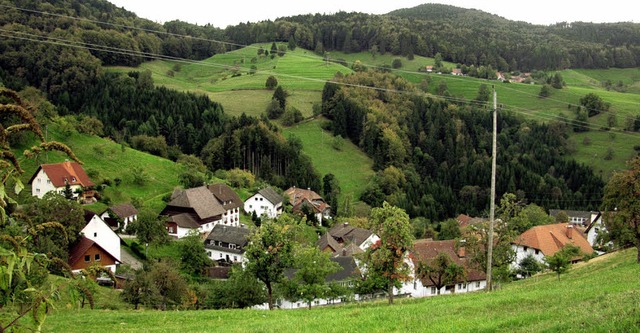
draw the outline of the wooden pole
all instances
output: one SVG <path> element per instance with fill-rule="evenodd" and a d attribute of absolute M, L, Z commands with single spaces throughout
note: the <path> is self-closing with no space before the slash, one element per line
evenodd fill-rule
<path fill-rule="evenodd" d="M 493 127 L 492 150 L 491 188 L 490 215 L 488 238 L 487 253 L 487 263 L 486 272 L 487 290 L 492 291 L 492 265 L 493 243 L 493 238 L 495 214 L 496 179 L 497 149 L 497 94 L 495 90 L 495 86 L 493 86 Z"/>

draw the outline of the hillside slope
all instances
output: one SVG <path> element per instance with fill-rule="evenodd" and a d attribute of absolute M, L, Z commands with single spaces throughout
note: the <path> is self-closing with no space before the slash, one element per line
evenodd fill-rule
<path fill-rule="evenodd" d="M 484 292 L 417 299 L 398 300 L 394 306 L 388 306 L 384 301 L 322 308 L 274 311 L 250 310 L 238 310 L 163 312 L 151 311 L 69 310 L 61 309 L 47 319 L 44 332 L 173 332 L 177 331 L 188 332 L 218 331 L 233 332 L 375 332 L 560 332 L 575 331 L 630 332 L 637 331 L 640 324 L 640 288 L 637 277 L 640 272 L 640 266 L 635 261 L 635 249 L 602 256 L 584 264 L 578 264 L 558 280 L 555 274 L 544 274 L 525 280 L 505 285 L 498 290 L 489 294 Z"/>

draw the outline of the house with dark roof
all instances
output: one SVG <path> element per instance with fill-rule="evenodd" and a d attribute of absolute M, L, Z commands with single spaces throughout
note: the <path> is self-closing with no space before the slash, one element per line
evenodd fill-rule
<path fill-rule="evenodd" d="M 113 230 L 119 230 L 125 231 L 130 223 L 138 219 L 138 215 L 137 217 L 138 212 L 136 208 L 132 205 L 128 203 L 124 203 L 118 205 L 112 206 L 106 209 L 100 216 Z"/>
<path fill-rule="evenodd" d="M 259 217 L 264 215 L 268 218 L 276 218 L 283 212 L 283 197 L 276 192 L 272 187 L 268 187 L 263 189 L 262 189 L 247 199 L 244 204 L 244 209 L 247 214 L 251 214 L 254 212 Z"/>
<path fill-rule="evenodd" d="M 369 247 L 380 239 L 379 237 L 369 230 L 352 226 L 347 223 L 342 223 L 334 226 L 330 229 L 318 240 L 316 244 L 321 251 L 333 253 L 336 256 L 352 256 L 356 254 L 364 252 Z"/>
<path fill-rule="evenodd" d="M 218 200 L 206 186 L 183 190 L 179 189 L 174 191 L 169 202 L 159 215 L 168 217 L 165 226 L 170 236 L 181 238 L 187 235 L 190 231 L 194 230 L 200 233 L 206 233 L 213 229 L 214 225 L 218 223 L 222 223 L 223 216 L 227 211 Z"/>
<path fill-rule="evenodd" d="M 469 259 L 466 255 L 464 244 L 459 244 L 454 240 L 435 241 L 425 239 L 421 239 L 414 242 L 414 246 L 410 256 L 411 266 L 414 271 L 412 275 L 413 279 L 403 284 L 398 293 L 410 295 L 413 297 L 422 297 L 455 293 L 463 293 L 486 289 L 486 276 L 484 272 L 473 267 Z M 440 253 L 444 253 L 448 255 L 451 260 L 458 265 L 463 267 L 465 271 L 465 277 L 459 279 L 450 285 L 444 286 L 439 290 L 430 279 L 418 279 L 415 270 L 420 262 L 424 262 L 428 263 L 434 260 Z"/>
<path fill-rule="evenodd" d="M 84 228 L 81 230 L 81 234 L 86 238 L 98 244 L 102 249 L 108 253 L 119 262 L 121 261 L 121 239 L 105 222 L 99 215 L 87 210 L 84 211 L 84 216 L 86 224 Z"/>
<path fill-rule="evenodd" d="M 227 263 L 241 263 L 244 259 L 243 255 L 245 251 L 245 247 L 248 243 L 250 231 L 249 229 L 240 227 L 228 226 L 221 224 L 216 224 L 213 228 L 204 242 L 205 250 L 210 258 L 217 261 Z"/>
<path fill-rule="evenodd" d="M 596 211 L 578 211 L 570 210 L 550 209 L 550 216 L 556 217 L 559 213 L 563 212 L 569 217 L 567 222 L 577 226 L 583 227 L 587 227 L 600 213 Z"/>
<path fill-rule="evenodd" d="M 223 214 L 221 223 L 232 226 L 239 226 L 240 208 L 243 207 L 243 202 L 236 192 L 224 183 L 219 183 L 206 186 L 209 190 L 218 201 L 219 204 L 223 207 L 225 211 Z"/>
<path fill-rule="evenodd" d="M 584 235 L 571 223 L 558 223 L 560 224 L 541 225 L 533 227 L 523 233 L 512 242 L 512 248 L 516 254 L 516 258 L 514 263 L 512 263 L 512 267 L 516 267 L 526 256 L 531 256 L 543 264 L 545 256 L 551 256 L 569 244 L 579 247 L 583 254 L 592 254 L 594 251 Z M 582 257 L 574 258 L 574 261 L 579 261 Z"/>
<path fill-rule="evenodd" d="M 90 179 L 80 164 L 76 162 L 64 161 L 66 162 L 51 164 L 41 164 L 29 181 L 32 188 L 32 195 L 41 198 L 47 193 L 52 192 L 64 195 L 65 187 L 69 185 L 74 198 L 86 203 L 95 202 L 94 196 L 95 196 L 94 184 Z"/>
<path fill-rule="evenodd" d="M 300 214 L 307 210 L 313 213 L 317 221 L 321 222 L 324 219 L 331 219 L 331 208 L 320 195 L 310 189 L 303 189 L 292 187 L 287 189 L 284 194 L 288 197 L 292 207 L 292 212 Z"/>
<path fill-rule="evenodd" d="M 85 269 L 94 264 L 96 264 L 108 268 L 115 273 L 117 263 L 120 261 L 93 240 L 83 236 L 80 241 L 72 248 L 69 254 L 68 264 L 74 272 L 76 272 Z"/>
<path fill-rule="evenodd" d="M 330 258 L 331 261 L 338 264 L 339 268 L 336 272 L 327 276 L 325 280 L 327 284 L 332 284 L 334 283 L 346 287 L 353 287 L 357 279 L 361 278 L 362 274 L 354 257 L 350 256 L 338 256 Z M 276 307 L 283 309 L 294 309 L 308 307 L 308 304 L 303 301 L 291 301 L 280 298 L 276 300 Z M 338 297 L 330 299 L 315 299 L 311 304 L 311 306 L 322 306 L 342 303 L 344 301 L 344 297 Z M 291 269 L 285 272 L 285 276 L 291 278 L 295 275 L 295 270 Z M 268 304 L 263 304 L 262 306 L 258 306 L 258 308 L 268 309 Z"/>

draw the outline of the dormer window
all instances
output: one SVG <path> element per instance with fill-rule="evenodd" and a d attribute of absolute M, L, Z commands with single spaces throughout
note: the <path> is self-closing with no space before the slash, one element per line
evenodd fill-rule
<path fill-rule="evenodd" d="M 72 182 L 76 182 L 76 178 L 74 177 L 71 178 Z"/>

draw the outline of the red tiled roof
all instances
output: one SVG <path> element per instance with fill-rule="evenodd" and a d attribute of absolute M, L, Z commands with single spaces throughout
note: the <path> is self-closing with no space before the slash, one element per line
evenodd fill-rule
<path fill-rule="evenodd" d="M 305 202 L 311 206 L 316 212 L 321 213 L 330 207 L 324 200 L 322 197 L 315 192 L 309 189 L 303 189 L 292 187 L 285 191 L 285 195 L 289 197 L 294 212 L 299 212 Z"/>
<path fill-rule="evenodd" d="M 62 163 L 50 164 L 44 164 L 40 166 L 30 181 L 30 184 L 41 169 L 42 169 L 55 187 L 65 187 L 68 181 L 68 185 L 80 185 L 84 187 L 89 187 L 95 185 L 90 179 L 80 164 L 75 162 L 66 161 Z"/>
<path fill-rule="evenodd" d="M 513 243 L 517 245 L 525 246 L 540 250 L 546 256 L 552 256 L 563 247 L 569 244 L 579 247 L 583 253 L 588 254 L 593 253 L 593 249 L 583 234 L 567 223 L 561 223 L 559 224 L 541 225 L 532 228 L 521 234 Z"/>
<path fill-rule="evenodd" d="M 466 282 L 486 280 L 486 274 L 482 271 L 472 268 L 468 258 L 464 257 L 464 249 L 461 248 L 456 251 L 456 240 L 433 241 L 431 240 L 421 239 L 414 242 L 414 248 L 412 252 L 413 256 L 411 256 L 415 266 L 417 267 L 419 262 L 424 261 L 429 262 L 435 259 L 439 253 L 446 253 L 452 260 L 456 264 L 464 267 L 466 274 Z M 428 283 L 424 286 L 430 286 L 434 284 L 427 279 L 422 283 Z"/>

